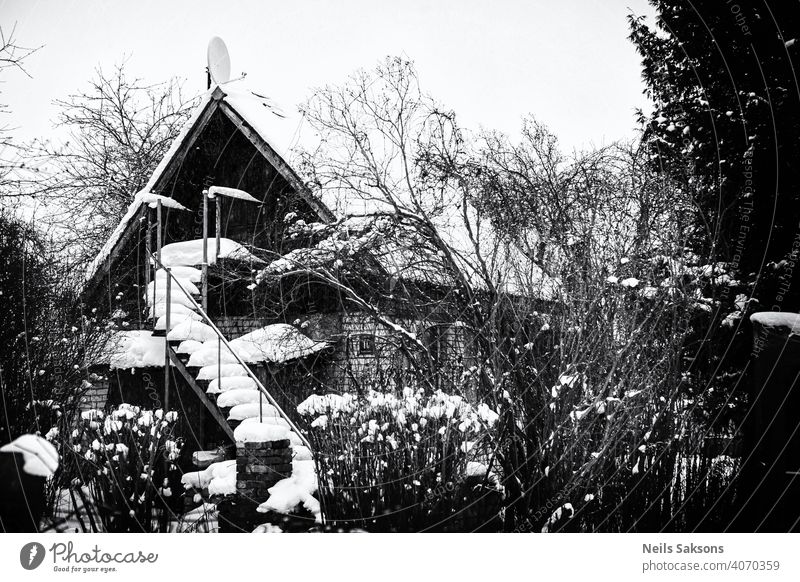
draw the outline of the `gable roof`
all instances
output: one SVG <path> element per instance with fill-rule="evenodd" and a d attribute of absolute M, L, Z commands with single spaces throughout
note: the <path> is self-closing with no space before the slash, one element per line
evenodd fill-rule
<path fill-rule="evenodd" d="M 321 193 L 321 199 L 313 195 L 288 163 L 284 149 L 274 138 L 286 134 L 291 124 L 279 114 L 267 99 L 249 91 L 236 90 L 227 85 L 223 88 L 217 85 L 202 94 L 193 112 L 142 190 L 137 193 L 123 218 L 87 269 L 85 276 L 85 288 L 92 288 L 100 277 L 107 274 L 116 254 L 130 239 L 146 205 L 152 202 L 151 193 L 168 195 L 162 191 L 179 170 L 187 154 L 218 110 L 233 124 L 317 214 L 322 222 L 330 224 L 349 217 L 355 220 L 391 212 L 391 208 L 373 198 L 360 198 L 351 192 Z M 465 276 L 474 282 L 488 275 L 500 289 L 516 294 L 534 290 L 538 298 L 552 301 L 560 294 L 560 282 L 548 276 L 515 245 L 495 238 L 492 227 L 483 220 L 469 217 L 470 226 L 484 232 L 477 241 L 468 233 L 457 203 L 446 203 L 436 214 L 434 222 L 445 243 L 450 247 Z M 372 250 L 380 257 L 379 263 L 389 275 L 438 281 L 442 279 L 434 267 L 423 265 L 416 256 L 408 257 L 406 252 L 395 245 Z M 473 259 L 476 243 L 484 253 L 491 248 L 492 265 L 487 265 Z M 288 147 L 291 138 L 284 139 Z"/>
<path fill-rule="evenodd" d="M 150 193 L 169 194 L 161 191 L 180 168 L 183 160 L 217 110 L 222 112 L 320 217 L 324 221 L 332 221 L 335 215 L 320 201 L 314 197 L 296 173 L 286 161 L 284 151 L 273 142 L 270 136 L 272 128 L 270 121 L 280 119 L 269 102 L 253 93 L 223 89 L 218 84 L 201 95 L 198 104 L 145 185 L 135 196 L 122 219 L 86 270 L 84 282 L 86 287 L 90 287 L 102 276 L 107 273 L 115 255 L 129 240 L 144 208 L 151 202 Z"/>

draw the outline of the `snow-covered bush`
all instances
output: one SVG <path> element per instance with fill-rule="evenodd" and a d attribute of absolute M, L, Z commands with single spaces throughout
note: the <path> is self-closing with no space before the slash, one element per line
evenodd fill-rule
<path fill-rule="evenodd" d="M 292 214 L 285 216 L 295 243 L 304 245 L 278 257 L 265 257 L 268 266 L 255 277 L 259 288 L 271 289 L 285 313 L 320 310 L 319 300 L 327 299 L 332 310 L 344 304 L 363 313 L 381 334 L 381 345 L 365 345 L 381 365 L 369 365 L 350 357 L 327 388 L 367 395 L 371 387 L 400 392 L 409 376 L 412 385 L 486 401 L 500 416 L 485 446 L 489 466 L 497 469 L 505 492 L 505 530 L 601 530 L 696 528 L 688 520 L 711 514 L 699 507 L 717 501 L 726 484 L 704 448 L 708 437 L 731 437 L 735 424 L 737 368 L 718 367 L 727 336 L 720 334 L 713 350 L 708 338 L 722 327 L 742 338 L 748 298 L 729 266 L 706 259 L 694 243 L 704 235 L 690 227 L 696 207 L 692 189 L 652 172 L 645 149 L 635 142 L 563 154 L 554 135 L 534 119 L 525 120 L 518 140 L 496 132 L 472 133 L 458 126 L 456 116 L 422 91 L 412 63 L 389 58 L 372 72 L 358 72 L 343 86 L 320 89 L 303 108 L 306 120 L 318 133 L 321 143 L 301 158 L 300 169 L 325 201 L 364 212 L 334 226 L 306 222 Z M 311 432 L 325 456 L 319 459 L 323 512 L 365 518 L 411 506 L 418 515 L 431 515 L 412 488 L 436 490 L 438 466 L 445 491 L 465 458 L 449 451 L 471 437 L 427 428 L 418 445 L 409 429 L 390 431 L 397 423 L 392 413 L 376 418 L 366 396 L 349 412 L 316 412 Z"/>
<path fill-rule="evenodd" d="M 456 513 L 465 508 L 474 488 L 498 496 L 497 480 L 481 453 L 497 421 L 497 414 L 484 404 L 471 405 L 462 397 L 437 391 L 427 395 L 421 390 L 407 388 L 398 394 L 370 391 L 362 397 L 350 394 L 312 395 L 298 406 L 298 412 L 310 424 L 308 433 L 317 464 L 320 502 L 325 519 L 340 526 L 360 527 L 370 531 L 415 531 L 427 529 L 444 529 Z"/>
<path fill-rule="evenodd" d="M 51 433 L 47 436 L 58 446 L 63 460 L 60 472 L 60 482 L 70 489 L 72 497 L 89 497 L 82 499 L 88 514 L 76 516 L 87 530 L 114 532 L 137 532 L 166 531 L 169 520 L 175 515 L 174 507 L 181 499 L 180 477 L 176 464 L 182 448 L 182 440 L 172 435 L 179 415 L 175 411 L 149 410 L 123 403 L 107 412 L 93 410 L 83 411 L 79 425 L 68 434 Z"/>

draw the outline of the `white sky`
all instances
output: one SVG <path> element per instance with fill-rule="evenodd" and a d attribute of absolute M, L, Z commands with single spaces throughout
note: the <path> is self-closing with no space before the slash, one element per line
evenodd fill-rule
<path fill-rule="evenodd" d="M 52 132 L 53 99 L 64 97 L 84 85 L 98 65 L 109 70 L 129 54 L 128 73 L 153 83 L 175 76 L 183 77 L 190 95 L 205 89 L 205 52 L 209 37 L 220 35 L 228 45 L 234 75 L 246 70 L 249 87 L 273 98 L 283 108 L 290 111 L 309 96 L 313 87 L 342 82 L 356 68 L 369 68 L 385 55 L 403 55 L 415 61 L 424 89 L 456 112 L 463 127 L 482 127 L 517 133 L 521 117 L 531 112 L 554 131 L 565 148 L 598 145 L 633 135 L 635 107 L 646 107 L 638 58 L 627 36 L 627 13 L 653 14 L 645 0 L 450 0 L 446 1 L 394 0 L 208 1 L 0 0 L 0 23 L 6 32 L 16 21 L 18 44 L 44 47 L 26 63 L 32 80 L 16 72 L 4 76 L 0 101 L 8 105 L 19 138 L 45 137 Z"/>

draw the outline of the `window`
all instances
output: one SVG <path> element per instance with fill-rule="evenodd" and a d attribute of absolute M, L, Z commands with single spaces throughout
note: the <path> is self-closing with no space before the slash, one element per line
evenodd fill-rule
<path fill-rule="evenodd" d="M 359 356 L 366 355 L 375 355 L 375 339 L 374 335 L 362 334 L 364 335 L 359 335 L 353 338 L 354 353 Z"/>
<path fill-rule="evenodd" d="M 424 338 L 424 342 L 429 352 L 431 357 L 435 363 L 440 364 L 448 357 L 448 326 L 439 324 L 440 325 L 434 325 L 425 330 Z"/>

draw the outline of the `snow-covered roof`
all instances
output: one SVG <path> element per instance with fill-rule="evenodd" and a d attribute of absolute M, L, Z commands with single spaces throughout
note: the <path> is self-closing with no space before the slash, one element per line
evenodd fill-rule
<path fill-rule="evenodd" d="M 239 358 L 246 363 L 282 363 L 319 353 L 328 347 L 328 343 L 310 339 L 294 327 L 287 324 L 272 324 L 231 340 L 229 344 Z M 87 358 L 92 365 L 108 365 L 113 369 L 126 369 L 150 367 L 163 367 L 165 359 L 165 336 L 154 336 L 150 330 L 124 330 L 107 333 L 93 349 L 88 350 Z M 216 365 L 218 353 L 217 339 L 215 334 L 212 339 L 207 340 L 198 346 L 191 355 L 188 365 L 200 367 L 203 371 L 208 367 L 207 373 L 198 375 L 198 379 L 217 379 Z M 223 370 L 222 375 L 245 376 L 245 371 L 223 343 L 219 348 L 223 366 L 234 370 Z M 185 326 L 209 327 L 193 322 L 184 322 Z"/>
<path fill-rule="evenodd" d="M 165 336 L 154 336 L 151 330 L 121 330 L 119 331 L 112 331 L 100 338 L 95 346 L 87 350 L 87 359 L 91 365 L 107 365 L 112 369 L 128 369 L 150 367 L 163 367 L 165 360 Z"/>
<path fill-rule="evenodd" d="M 145 204 L 152 205 L 160 198 L 165 206 L 178 208 L 177 202 L 171 204 L 168 197 L 160 195 L 154 191 L 169 168 L 171 163 L 187 142 L 187 138 L 200 121 L 207 108 L 216 104 L 225 104 L 238 115 L 255 131 L 259 138 L 281 158 L 282 169 L 291 173 L 290 180 L 295 186 L 303 186 L 286 162 L 286 152 L 292 145 L 296 132 L 296 126 L 283 115 L 277 112 L 273 104 L 266 98 L 233 84 L 227 84 L 223 87 L 214 86 L 199 97 L 197 105 L 166 153 L 159 163 L 144 188 L 136 194 L 122 219 L 86 270 L 85 282 L 91 282 L 119 244 L 123 241 L 126 232 Z M 315 205 L 326 213 L 329 212 L 315 201 Z"/>
<path fill-rule="evenodd" d="M 218 338 L 213 338 L 206 341 L 191 354 L 187 366 L 202 367 L 214 365 L 219 357 L 223 364 L 234 364 L 238 362 L 236 356 L 246 363 L 258 363 L 262 362 L 281 363 L 309 356 L 321 352 L 329 346 L 328 342 L 315 341 L 302 334 L 298 329 L 288 324 L 271 324 L 234 339 L 229 344 L 235 355 L 224 344 L 218 345 Z"/>
<path fill-rule="evenodd" d="M 457 200 L 432 201 L 428 212 L 439 234 L 450 249 L 467 279 L 479 285 L 487 273 L 498 288 L 513 293 L 536 293 L 541 299 L 554 300 L 560 292 L 560 283 L 547 275 L 513 243 L 499 240 L 490 225 L 471 210 L 466 222 L 461 206 Z M 290 182 L 307 195 L 305 187 L 286 162 L 286 153 L 297 140 L 297 123 L 288 119 L 265 98 L 234 84 L 227 84 L 223 87 L 214 87 L 201 96 L 193 113 L 141 192 L 137 195 L 120 223 L 87 270 L 86 282 L 92 281 L 101 267 L 124 237 L 126 231 L 133 222 L 143 204 L 152 204 L 156 199 L 152 192 L 208 106 L 226 107 L 245 123 L 276 155 L 266 154 Z M 395 210 L 380 196 L 359 195 L 349 191 L 329 191 L 322 192 L 320 200 L 309 196 L 323 221 L 329 222 L 336 218 L 352 220 L 383 213 L 390 214 Z M 402 245 L 386 241 L 382 248 L 375 250 L 377 260 L 391 276 L 445 283 L 441 275 Z M 312 261 L 330 258 L 330 249 L 315 249 L 310 255 L 307 250 L 297 250 L 295 256 L 287 256 L 285 262 L 271 265 L 274 270 L 287 269 L 299 259 Z M 491 263 L 477 261 L 474 240 L 476 233 L 480 233 L 477 243 L 485 257 L 491 257 Z M 408 214 L 414 214 L 413 205 L 409 205 Z M 213 258 L 214 254 L 210 249 L 209 256 Z"/>
<path fill-rule="evenodd" d="M 391 209 L 369 215 L 351 216 L 331 225 L 303 224 L 297 228 L 299 233 L 323 235 L 322 239 L 314 246 L 295 249 L 276 259 L 259 271 L 256 281 L 261 282 L 269 278 L 300 270 L 335 269 L 342 267 L 349 258 L 363 252 L 373 258 L 390 277 L 411 281 L 442 285 L 453 285 L 453 278 L 442 270 L 442 259 L 437 256 L 437 249 L 422 237 L 416 227 L 407 221 L 398 220 Z M 507 241 L 498 240 L 492 230 L 483 225 L 484 230 L 477 242 L 483 256 L 492 258 L 482 265 L 477 260 L 474 246 L 462 218 L 443 213 L 434 219 L 438 233 L 450 249 L 459 268 L 468 281 L 478 289 L 485 289 L 487 276 L 498 289 L 515 294 L 532 294 L 541 300 L 553 301 L 558 297 L 560 286 L 556 280 L 549 277 L 514 245 Z"/>
<path fill-rule="evenodd" d="M 190 131 L 197 123 L 203 112 L 211 101 L 213 90 L 210 90 L 200 96 L 199 102 L 164 156 L 159 163 L 145 186 L 140 192 L 136 193 L 133 200 L 122 219 L 86 270 L 85 280 L 90 281 L 95 275 L 100 267 L 109 257 L 114 249 L 121 240 L 128 227 L 143 206 L 152 202 L 150 197 L 155 186 L 168 167 L 170 163 L 185 141 Z"/>

